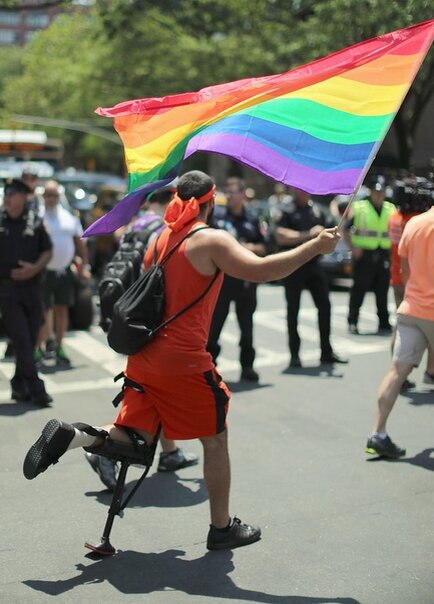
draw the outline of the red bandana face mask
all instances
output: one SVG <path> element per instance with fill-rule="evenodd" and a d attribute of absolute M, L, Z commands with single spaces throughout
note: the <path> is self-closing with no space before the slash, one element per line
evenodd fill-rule
<path fill-rule="evenodd" d="M 200 205 L 209 201 L 213 198 L 217 187 L 214 185 L 206 194 L 199 198 L 192 197 L 188 200 L 183 200 L 179 198 L 178 194 L 175 194 L 168 206 L 164 216 L 164 220 L 167 226 L 174 232 L 179 232 L 186 224 L 194 219 L 199 215 L 200 209 Z"/>

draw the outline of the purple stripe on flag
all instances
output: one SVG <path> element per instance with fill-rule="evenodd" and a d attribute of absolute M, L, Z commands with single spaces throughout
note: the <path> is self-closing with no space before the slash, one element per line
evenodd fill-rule
<path fill-rule="evenodd" d="M 247 138 L 231 134 L 220 134 L 208 135 L 204 132 L 195 136 L 190 140 L 184 157 L 188 157 L 197 151 L 203 151 L 214 152 L 226 155 L 244 164 L 257 170 L 275 180 L 301 189 L 313 194 L 352 194 L 362 172 L 362 168 L 343 169 L 331 171 L 324 171 L 304 166 L 299 163 L 292 161 L 265 145 Z"/>
<path fill-rule="evenodd" d="M 84 232 L 83 237 L 108 234 L 113 232 L 120 227 L 128 223 L 138 210 L 144 201 L 148 194 L 165 185 L 172 181 L 174 177 L 172 174 L 170 177 L 148 184 L 130 193 L 120 201 L 106 214 L 90 225 Z"/>

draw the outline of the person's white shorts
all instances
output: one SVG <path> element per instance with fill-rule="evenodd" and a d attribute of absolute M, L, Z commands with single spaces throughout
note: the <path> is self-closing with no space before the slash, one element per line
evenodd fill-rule
<path fill-rule="evenodd" d="M 418 366 L 428 345 L 434 348 L 434 321 L 426 320 L 398 313 L 397 318 L 396 337 L 393 354 L 393 362 L 416 366 Z"/>

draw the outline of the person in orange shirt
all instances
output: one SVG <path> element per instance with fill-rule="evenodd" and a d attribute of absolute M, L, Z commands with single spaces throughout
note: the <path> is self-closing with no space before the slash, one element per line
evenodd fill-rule
<path fill-rule="evenodd" d="M 151 265 L 155 245 L 158 260 L 194 230 L 194 235 L 182 242 L 165 265 L 165 309 L 163 321 L 198 297 L 215 278 L 215 283 L 204 297 L 177 319 L 161 329 L 152 341 L 139 352 L 128 357 L 126 376 L 134 386 L 126 383 L 121 410 L 114 422 L 102 428 L 83 424 L 70 424 L 52 419 L 44 428 L 41 435 L 25 456 L 23 471 L 27 479 L 33 479 L 58 460 L 67 450 L 82 447 L 98 453 L 108 440 L 139 447 L 141 441 L 152 442 L 160 423 L 167 439 L 199 439 L 204 449 L 204 479 L 209 494 L 211 523 L 207 539 L 207 548 L 211 550 L 230 549 L 251 544 L 261 539 L 261 530 L 229 515 L 230 464 L 228 448 L 226 418 L 229 406 L 230 392 L 218 373 L 206 348 L 209 329 L 224 273 L 240 279 L 259 283 L 283 278 L 319 254 L 326 254 L 334 250 L 340 237 L 336 227 L 322 230 L 318 236 L 292 250 L 260 258 L 223 229 L 204 228 L 209 222 L 215 205 L 215 184 L 209 176 L 199 171 L 191 171 L 180 177 L 175 194 L 165 213 L 166 228 L 145 256 L 145 266 Z"/>
<path fill-rule="evenodd" d="M 390 458 L 396 458 L 405 455 L 406 451 L 391 440 L 386 431 L 386 423 L 395 403 L 403 383 L 414 367 L 418 366 L 427 347 L 434 348 L 434 206 L 431 209 L 411 219 L 406 225 L 398 247 L 401 264 L 401 272 L 405 287 L 404 296 L 397 312 L 397 332 L 392 364 L 382 381 L 379 389 L 373 434 L 368 439 L 365 451 L 369 454 L 375 454 Z"/>
<path fill-rule="evenodd" d="M 391 275 L 390 284 L 393 290 L 396 308 L 398 308 L 403 300 L 405 287 L 401 274 L 400 259 L 398 249 L 404 228 L 409 220 L 425 211 L 430 207 L 431 199 L 431 191 L 425 189 L 426 183 L 420 182 L 414 177 L 401 182 L 396 183 L 394 194 L 394 200 L 397 206 L 397 211 L 390 216 L 388 224 L 388 231 L 391 244 L 391 262 L 390 273 Z M 429 345 L 427 356 L 427 366 L 424 374 L 423 383 L 434 384 L 434 351 Z M 406 378 L 401 389 L 404 391 L 415 387 L 415 383 Z M 391 346 L 393 354 L 396 333 L 396 329 L 394 329 Z"/>

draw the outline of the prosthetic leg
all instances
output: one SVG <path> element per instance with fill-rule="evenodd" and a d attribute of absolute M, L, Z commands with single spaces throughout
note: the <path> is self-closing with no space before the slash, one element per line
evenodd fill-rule
<path fill-rule="evenodd" d="M 117 552 L 110 542 L 110 534 L 116 514 L 123 518 L 123 511 L 147 475 L 152 465 L 159 438 L 160 427 L 151 444 L 147 444 L 139 434 L 130 428 L 124 428 L 131 440 L 131 444 L 115 441 L 109 437 L 104 440 L 103 444 L 97 447 L 84 448 L 89 452 L 107 457 L 112 460 L 120 462 L 120 469 L 102 536 L 100 544 L 96 546 L 86 542 L 84 546 L 100 557 L 111 556 Z M 145 470 L 129 494 L 123 499 L 123 491 L 128 469 L 131 464 L 144 466 Z M 87 425 L 74 424 L 77 428 L 86 431 Z"/>

